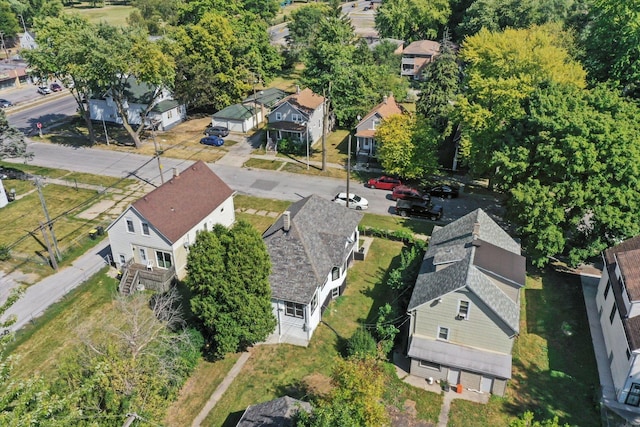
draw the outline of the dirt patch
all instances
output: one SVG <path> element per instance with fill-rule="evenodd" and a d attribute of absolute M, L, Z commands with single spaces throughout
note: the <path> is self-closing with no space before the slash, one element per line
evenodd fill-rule
<path fill-rule="evenodd" d="M 314 373 L 303 378 L 302 381 L 308 393 L 318 397 L 326 396 L 331 391 L 333 387 L 331 383 L 331 378 L 327 376 L 323 375 L 319 373 Z"/>
<path fill-rule="evenodd" d="M 387 411 L 391 421 L 391 425 L 395 427 L 434 427 L 434 424 L 421 420 L 416 419 L 417 413 L 415 401 L 407 399 L 404 403 L 402 411 L 394 406 L 387 406 Z"/>

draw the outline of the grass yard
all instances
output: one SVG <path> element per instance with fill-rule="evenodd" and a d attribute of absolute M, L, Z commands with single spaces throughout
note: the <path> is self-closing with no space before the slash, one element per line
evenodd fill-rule
<path fill-rule="evenodd" d="M 277 160 L 269 160 L 263 159 L 251 158 L 244 163 L 244 167 L 249 168 L 263 169 L 270 170 L 277 170 L 282 167 L 284 162 Z"/>
<path fill-rule="evenodd" d="M 513 353 L 513 377 L 509 384 L 505 398 L 493 397 L 487 406 L 456 400 L 452 403 L 449 427 L 465 426 L 507 425 L 510 419 L 518 416 L 527 410 L 533 411 L 538 419 L 559 417 L 561 424 L 567 423 L 573 426 L 587 427 L 600 425 L 600 417 L 596 409 L 598 376 L 580 283 L 578 276 L 558 272 L 550 268 L 537 272 L 529 266 L 530 275 L 522 295 L 520 336 L 516 340 Z"/>
<path fill-rule="evenodd" d="M 96 8 L 91 7 L 91 3 L 87 2 L 83 2 L 71 7 L 64 8 L 65 13 L 71 14 L 76 13 L 87 18 L 92 23 L 96 24 L 104 21 L 111 25 L 116 26 L 124 27 L 128 25 L 127 20 L 130 14 L 135 8 L 131 6 L 117 5 L 113 5 Z"/>

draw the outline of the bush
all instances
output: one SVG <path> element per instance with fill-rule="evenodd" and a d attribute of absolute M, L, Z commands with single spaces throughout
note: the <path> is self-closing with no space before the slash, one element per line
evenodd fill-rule
<path fill-rule="evenodd" d="M 0 245 L 0 261 L 7 261 L 11 258 L 10 249 L 5 245 Z"/>
<path fill-rule="evenodd" d="M 288 138 L 284 138 L 278 141 L 278 152 L 285 154 L 298 155 L 302 155 L 306 154 L 306 144 L 300 141 L 294 140 Z"/>
<path fill-rule="evenodd" d="M 347 344 L 347 354 L 349 357 L 366 358 L 367 356 L 371 356 L 375 357 L 377 353 L 377 345 L 375 340 L 371 334 L 365 328 L 359 328 L 354 333 L 349 340 Z"/>

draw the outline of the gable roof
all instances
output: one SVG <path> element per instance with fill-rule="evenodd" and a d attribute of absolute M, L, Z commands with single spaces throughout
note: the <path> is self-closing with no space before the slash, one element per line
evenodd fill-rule
<path fill-rule="evenodd" d="M 466 288 L 475 294 L 515 332 L 519 331 L 519 302 L 512 299 L 495 284 L 494 279 L 498 278 L 519 286 L 525 286 L 526 259 L 520 255 L 520 246 L 480 208 L 441 228 L 434 229 L 407 310 L 413 310 L 426 303 L 459 289 Z"/>
<path fill-rule="evenodd" d="M 605 250 L 603 256 L 609 279 L 614 296 L 617 308 L 621 318 L 628 344 L 631 350 L 636 350 L 640 348 L 640 316 L 628 317 L 629 313 L 627 312 L 626 305 L 623 294 L 625 288 L 629 301 L 636 301 L 639 299 L 640 287 L 640 272 L 638 268 L 640 257 L 640 236 L 635 236 L 617 245 Z M 624 285 L 618 280 L 616 272 L 616 264 L 620 268 Z"/>
<path fill-rule="evenodd" d="M 356 127 L 358 127 L 374 115 L 378 115 L 379 117 L 383 119 L 395 114 L 400 114 L 404 113 L 404 108 L 397 103 L 392 93 L 387 97 L 385 96 L 382 102 L 375 107 L 360 121 Z"/>
<path fill-rule="evenodd" d="M 403 55 L 428 55 L 435 56 L 439 54 L 440 50 L 440 43 L 435 41 L 427 40 L 420 40 L 410 43 L 403 51 Z"/>
<path fill-rule="evenodd" d="M 234 194 L 233 190 L 202 161 L 198 161 L 132 204 L 130 208 L 136 211 L 173 244 Z"/>
<path fill-rule="evenodd" d="M 262 235 L 270 255 L 272 264 L 270 280 L 273 298 L 304 304 L 309 303 L 317 287 L 322 286 L 332 269 L 343 264 L 347 251 L 352 247 L 347 243 L 362 218 L 363 214 L 339 205 L 316 195 L 312 195 L 291 205 L 288 210 L 290 214 L 290 231 L 284 232 L 284 214 Z"/>
<path fill-rule="evenodd" d="M 236 427 L 293 427 L 293 417 L 301 410 L 311 412 L 311 405 L 307 402 L 301 401 L 288 396 L 284 396 L 264 403 L 249 406 L 245 411 Z"/>
<path fill-rule="evenodd" d="M 297 93 L 288 96 L 275 105 L 274 109 L 286 103 L 288 103 L 300 111 L 308 115 L 310 114 L 323 104 L 325 98 L 323 96 L 315 94 L 311 89 L 307 88 Z"/>
<path fill-rule="evenodd" d="M 253 107 L 240 104 L 233 104 L 213 114 L 213 118 L 220 119 L 245 120 L 253 116 L 255 112 Z"/>
<path fill-rule="evenodd" d="M 276 104 L 288 95 L 286 92 L 280 89 L 276 88 L 266 88 L 268 89 L 261 90 L 255 94 L 255 102 L 269 108 Z M 244 99 L 243 103 L 254 103 L 254 95 L 252 94 Z"/>

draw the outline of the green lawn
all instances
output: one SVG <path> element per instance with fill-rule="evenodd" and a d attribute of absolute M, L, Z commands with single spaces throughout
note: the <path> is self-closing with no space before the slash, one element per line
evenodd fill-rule
<path fill-rule="evenodd" d="M 73 7 L 68 7 L 64 9 L 65 13 L 76 13 L 87 18 L 92 23 L 106 22 L 111 25 L 124 27 L 127 26 L 127 19 L 131 12 L 135 9 L 133 6 L 113 5 L 96 8 L 92 8 L 89 3 L 82 3 Z"/>

